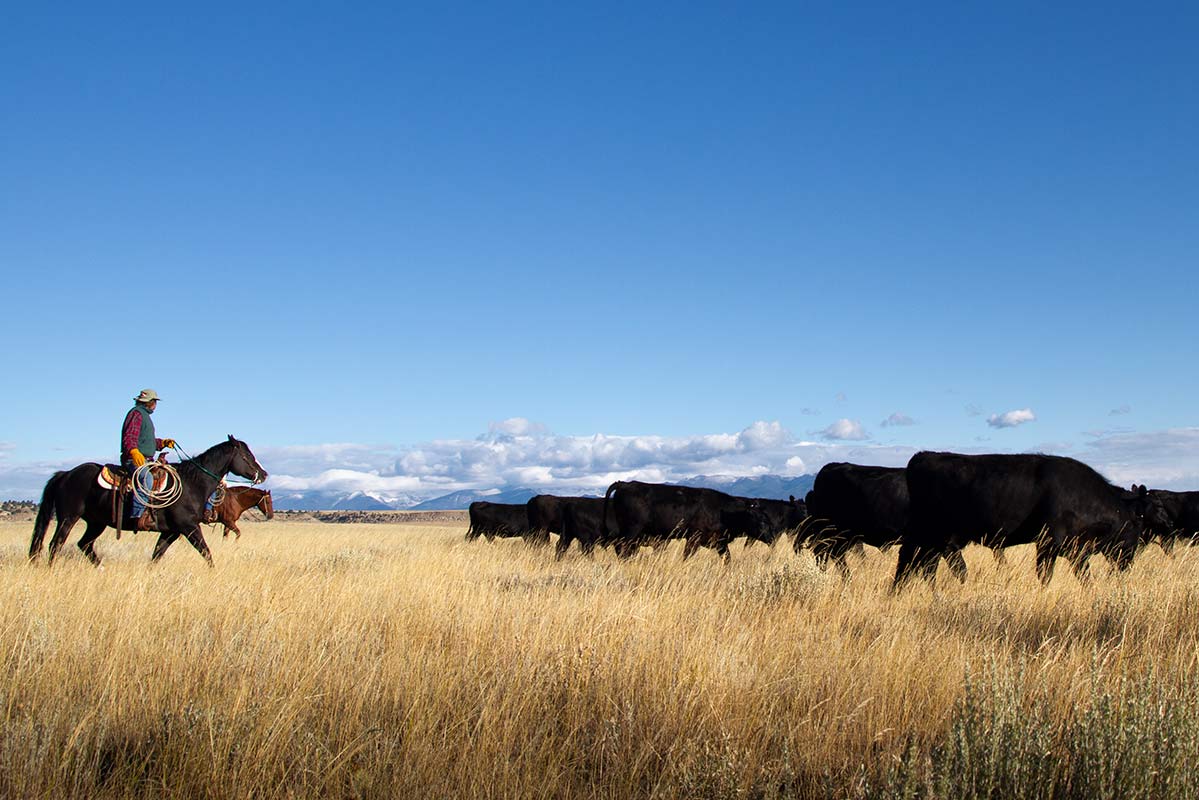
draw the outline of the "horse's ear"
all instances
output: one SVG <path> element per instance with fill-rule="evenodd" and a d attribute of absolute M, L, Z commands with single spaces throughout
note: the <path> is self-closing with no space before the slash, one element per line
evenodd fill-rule
<path fill-rule="evenodd" d="M 230 434 L 228 436 L 228 441 L 234 441 L 234 437 Z"/>

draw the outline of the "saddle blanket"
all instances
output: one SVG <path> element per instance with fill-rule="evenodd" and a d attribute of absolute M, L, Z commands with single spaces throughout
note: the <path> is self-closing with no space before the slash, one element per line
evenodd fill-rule
<path fill-rule="evenodd" d="M 105 489 L 114 490 L 121 488 L 122 482 L 129 479 L 131 473 L 115 465 L 104 465 L 98 475 L 97 480 L 98 485 Z M 166 481 L 166 472 L 158 469 L 154 474 L 154 490 L 159 490 Z M 131 487 L 127 484 L 124 489 L 127 493 L 131 491 Z"/>

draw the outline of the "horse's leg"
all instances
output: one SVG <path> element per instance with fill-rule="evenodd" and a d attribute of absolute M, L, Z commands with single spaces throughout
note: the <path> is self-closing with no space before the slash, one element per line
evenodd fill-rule
<path fill-rule="evenodd" d="M 91 521 L 89 520 L 84 534 L 78 543 L 78 547 L 91 562 L 95 566 L 99 567 L 101 564 L 101 560 L 94 550 L 94 542 L 103 532 L 108 525 L 102 521 Z"/>
<path fill-rule="evenodd" d="M 188 533 L 184 534 L 186 538 L 206 561 L 209 567 L 214 567 L 213 558 L 204 538 L 199 525 L 197 525 Z"/>
<path fill-rule="evenodd" d="M 160 533 L 159 538 L 154 548 L 151 558 L 152 563 L 158 561 L 169 547 L 178 537 L 178 533 L 164 531 Z"/>
<path fill-rule="evenodd" d="M 241 532 L 237 525 L 235 521 L 231 528 L 235 534 L 235 540 L 240 540 Z"/>
<path fill-rule="evenodd" d="M 67 538 L 72 528 L 80 518 L 80 515 L 76 514 L 61 518 L 58 523 L 54 534 L 49 545 L 48 562 L 52 564 Z"/>

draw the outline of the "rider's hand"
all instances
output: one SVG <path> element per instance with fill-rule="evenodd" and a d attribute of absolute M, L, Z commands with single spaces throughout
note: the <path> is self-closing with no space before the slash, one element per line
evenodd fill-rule
<path fill-rule="evenodd" d="M 176 440 L 169 438 L 163 440 L 163 448 L 169 448 L 174 449 L 176 446 Z"/>
<path fill-rule="evenodd" d="M 130 451 L 130 455 L 135 467 L 142 467 L 146 462 L 146 457 L 141 453 L 139 449 L 135 448 Z"/>

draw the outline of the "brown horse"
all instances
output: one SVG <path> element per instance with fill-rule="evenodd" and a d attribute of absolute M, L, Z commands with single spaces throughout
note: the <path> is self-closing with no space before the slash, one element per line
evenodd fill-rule
<path fill-rule="evenodd" d="M 248 509 L 257 508 L 265 515 L 267 520 L 273 519 L 273 502 L 270 490 L 241 486 L 234 486 L 227 489 L 221 501 L 214 509 L 216 516 L 214 522 L 223 525 L 223 538 L 227 538 L 228 533 L 231 529 L 239 540 L 241 533 L 236 524 L 241 515 Z"/>

